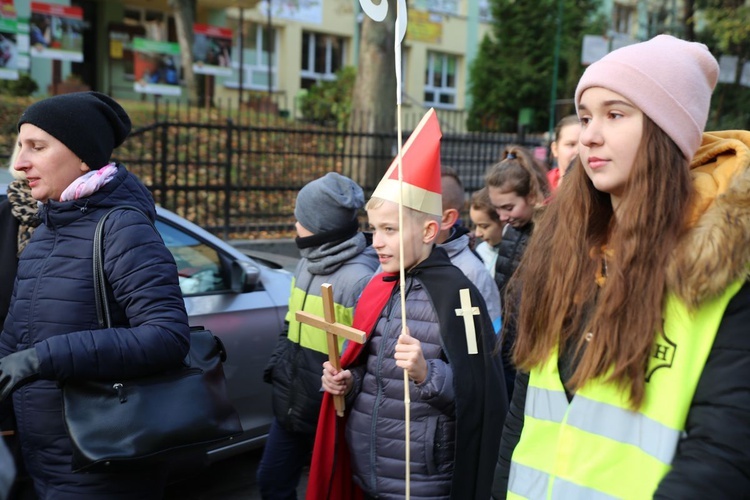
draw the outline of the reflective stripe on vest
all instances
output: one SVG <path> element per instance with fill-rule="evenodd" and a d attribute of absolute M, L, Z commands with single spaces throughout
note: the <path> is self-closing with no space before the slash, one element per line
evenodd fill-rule
<path fill-rule="evenodd" d="M 568 407 L 568 401 L 564 391 L 552 390 L 529 386 L 527 390 L 526 400 L 525 415 L 538 419 L 561 423 L 563 420 Z"/>
<path fill-rule="evenodd" d="M 556 352 L 543 364 L 530 372 L 521 438 L 513 453 L 508 488 L 508 498 L 551 498 L 555 499 L 580 498 L 650 498 L 669 469 L 684 429 L 691 401 L 728 303 L 741 287 L 745 280 L 737 280 L 719 297 L 706 302 L 698 310 L 691 311 L 671 293 L 666 299 L 663 332 L 655 341 L 647 374 L 646 394 L 642 405 L 636 412 L 630 408 L 626 393 L 604 377 L 590 382 L 580 389 L 569 404 L 557 369 L 558 357 Z"/>
<path fill-rule="evenodd" d="M 523 498 L 535 500 L 541 500 L 546 499 L 550 482 L 550 476 L 544 472 L 515 463 L 509 478 L 509 484 L 517 484 L 518 490 L 509 489 L 508 500 Z M 553 485 L 553 490 L 550 494 L 552 498 L 603 500 L 610 500 L 618 498 L 558 478 Z"/>
<path fill-rule="evenodd" d="M 323 330 L 304 324 L 299 323 L 291 312 L 301 310 L 320 317 L 324 317 L 323 301 L 321 296 L 307 293 L 295 286 L 297 282 L 293 281 L 289 301 L 289 309 L 285 319 L 289 323 L 288 340 L 297 343 L 301 346 L 328 355 L 327 336 Z M 339 304 L 334 303 L 334 312 L 336 321 L 346 325 L 351 325 L 353 320 L 353 307 L 348 308 Z M 340 354 L 346 338 L 339 337 L 338 341 Z"/>
<path fill-rule="evenodd" d="M 581 395 L 576 395 L 580 411 L 571 414 L 566 423 L 576 428 L 612 439 L 621 443 L 634 445 L 665 464 L 670 464 L 680 436 L 679 432 L 641 414 L 587 398 Z M 546 420 L 559 423 L 563 422 L 568 406 L 568 402 L 564 392 L 547 390 L 536 387 L 528 387 L 525 414 L 539 420 Z M 596 419 L 585 418 L 589 415 L 599 415 Z"/>

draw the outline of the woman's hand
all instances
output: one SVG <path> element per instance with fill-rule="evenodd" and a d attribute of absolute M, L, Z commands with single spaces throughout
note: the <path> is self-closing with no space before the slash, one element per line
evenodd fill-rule
<path fill-rule="evenodd" d="M 335 395 L 346 395 L 352 389 L 353 383 L 352 373 L 348 370 L 343 370 L 337 371 L 329 361 L 326 361 L 323 365 L 322 386 L 325 391 Z"/>
<path fill-rule="evenodd" d="M 7 397 L 16 389 L 39 378 L 39 360 L 35 349 L 34 347 L 12 353 L 0 359 L 0 402 Z"/>
<path fill-rule="evenodd" d="M 409 335 L 401 334 L 395 347 L 395 359 L 397 365 L 407 371 L 409 378 L 419 385 L 426 379 L 428 367 L 421 348 L 421 344 L 419 340 Z"/>

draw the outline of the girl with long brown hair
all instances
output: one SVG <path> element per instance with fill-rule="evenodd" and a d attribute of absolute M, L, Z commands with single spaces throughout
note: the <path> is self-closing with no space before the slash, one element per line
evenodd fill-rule
<path fill-rule="evenodd" d="M 747 281 L 750 264 L 750 133 L 742 131 L 703 133 L 719 65 L 704 45 L 661 35 L 649 41 L 616 50 L 589 67 L 578 84 L 574 100 L 582 126 L 578 160 L 540 220 L 508 293 L 521 300 L 507 304 L 518 328 L 512 357 L 519 370 L 513 400 L 505 425 L 493 494 L 497 498 L 647 498 L 740 498 L 750 492 L 750 335 L 750 286 Z"/>

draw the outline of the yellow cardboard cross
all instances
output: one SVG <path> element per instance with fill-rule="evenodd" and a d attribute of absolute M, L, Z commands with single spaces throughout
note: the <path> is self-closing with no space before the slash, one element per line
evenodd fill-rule
<path fill-rule="evenodd" d="M 473 318 L 474 315 L 480 315 L 479 307 L 472 306 L 471 301 L 470 292 L 468 288 L 460 289 L 460 297 L 461 309 L 455 309 L 456 316 L 463 316 L 466 333 L 466 337 L 469 354 L 478 354 L 477 341 L 476 333 Z"/>
<path fill-rule="evenodd" d="M 310 313 L 302 311 L 297 311 L 295 316 L 297 321 L 325 331 L 327 335 L 329 361 L 337 371 L 341 370 L 338 347 L 338 341 L 337 336 L 343 337 L 349 340 L 362 344 L 365 343 L 366 333 L 362 331 L 346 325 L 336 322 L 333 295 L 332 284 L 326 283 L 321 286 L 321 296 L 323 301 L 324 319 Z M 343 395 L 334 395 L 334 404 L 338 415 L 343 417 L 345 408 L 345 401 Z"/>

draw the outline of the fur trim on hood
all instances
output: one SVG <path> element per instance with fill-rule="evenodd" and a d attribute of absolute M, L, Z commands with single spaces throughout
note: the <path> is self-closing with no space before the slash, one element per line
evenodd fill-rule
<path fill-rule="evenodd" d="M 696 193 L 690 221 L 691 228 L 679 244 L 667 268 L 667 287 L 692 308 L 722 293 L 728 285 L 750 273 L 750 132 L 745 131 L 704 132 L 702 144 L 690 165 Z"/>

